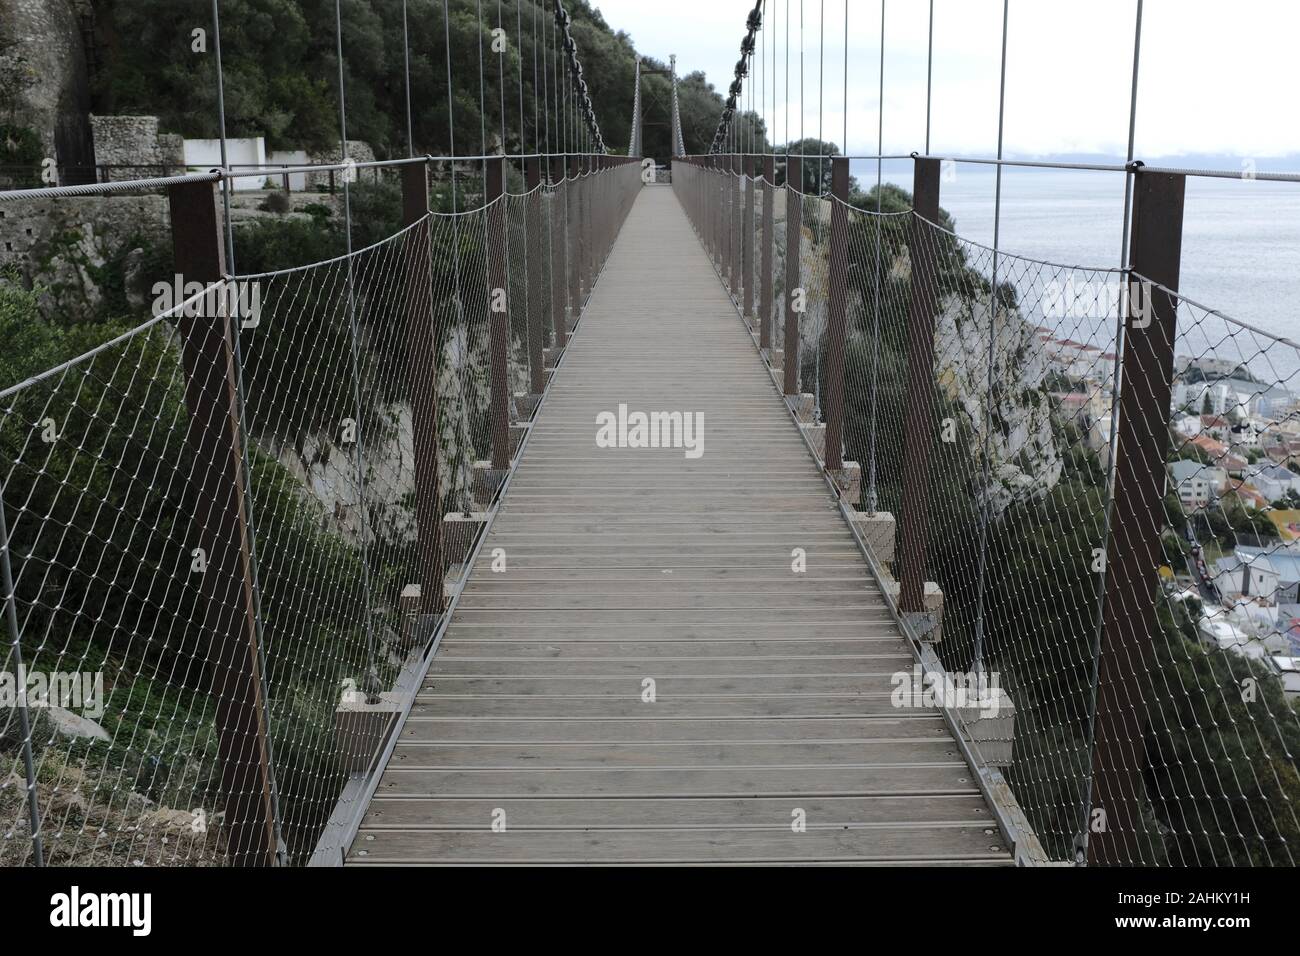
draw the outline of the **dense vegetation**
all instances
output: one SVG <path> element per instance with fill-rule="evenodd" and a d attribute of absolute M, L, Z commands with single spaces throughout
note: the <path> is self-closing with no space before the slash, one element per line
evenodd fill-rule
<path fill-rule="evenodd" d="M 449 124 L 446 50 L 449 36 L 457 153 L 473 154 L 496 147 L 504 126 L 506 152 L 545 151 L 546 113 L 533 107 L 547 89 L 554 101 L 554 76 L 542 73 L 543 56 L 554 70 L 552 4 L 527 0 L 502 0 L 499 17 L 511 43 L 500 59 L 491 52 L 491 30 L 499 24 L 497 3 L 478 4 L 472 0 L 449 0 L 450 23 L 446 24 L 439 0 L 409 0 L 408 11 L 414 149 L 440 156 L 451 152 L 452 130 Z M 336 146 L 339 138 L 334 0 L 228 0 L 222 4 L 222 48 L 229 135 L 267 137 L 269 148 L 327 149 Z M 217 136 L 217 93 L 212 57 L 191 52 L 191 30 L 211 27 L 209 0 L 133 0 L 104 4 L 99 27 L 107 65 L 95 93 L 95 112 L 159 114 L 164 129 L 193 137 Z M 368 141 L 382 158 L 407 152 L 402 4 L 380 0 L 345 0 L 342 6 L 344 76 L 350 138 Z M 632 116 L 636 50 L 629 34 L 613 30 L 587 0 L 566 3 L 602 134 L 611 151 L 627 151 Z M 711 141 L 724 101 L 698 71 L 679 78 L 679 102 L 688 152 L 703 152 Z M 668 77 L 658 74 L 643 79 L 643 98 L 649 121 L 668 123 L 672 101 Z M 668 128 L 651 126 L 646 130 L 645 155 L 669 157 Z M 642 51 L 648 68 L 664 68 L 663 51 Z M 557 147 L 556 117 L 551 115 L 552 146 Z M 480 56 L 484 64 L 482 94 L 478 85 Z M 522 73 L 524 109 L 520 116 L 519 85 Z"/>

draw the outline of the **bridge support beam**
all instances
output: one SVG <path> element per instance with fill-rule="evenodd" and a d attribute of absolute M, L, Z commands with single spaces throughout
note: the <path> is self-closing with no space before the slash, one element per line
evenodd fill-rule
<path fill-rule="evenodd" d="M 567 204 L 567 233 L 569 244 L 569 279 L 570 317 L 566 326 L 566 335 L 572 331 L 578 320 L 581 310 L 582 298 L 582 286 L 581 209 L 581 167 L 578 155 L 570 155 L 568 159 L 568 168 L 569 180 L 566 184 Z"/>
<path fill-rule="evenodd" d="M 1160 627 L 1156 609 L 1167 474 L 1171 390 L 1177 329 L 1177 299 L 1167 292 L 1146 288 L 1138 296 L 1131 273 L 1124 332 L 1112 503 L 1103 576 L 1102 623 L 1096 661 L 1097 675 L 1089 812 L 1084 834 L 1087 862 L 1102 865 L 1131 865 L 1149 862 L 1150 835 L 1143 826 L 1146 704 L 1143 682 L 1151 644 Z M 1131 227 L 1131 270 L 1173 291 L 1179 285 L 1185 178 L 1180 175 L 1137 172 Z"/>
<path fill-rule="evenodd" d="M 913 208 L 916 214 L 911 221 L 910 245 L 912 270 L 908 326 L 908 371 L 904 428 L 904 459 L 902 475 L 906 476 L 906 493 L 902 496 L 901 519 L 901 571 L 898 609 L 904 614 L 926 614 L 925 595 L 930 487 L 929 457 L 934 436 L 933 417 L 934 389 L 934 339 L 938 265 L 932 243 L 926 241 L 925 226 L 917 217 L 936 223 L 939 217 L 940 163 L 937 159 L 914 159 Z"/>
<path fill-rule="evenodd" d="M 849 188 L 849 159 L 841 157 L 832 159 L 832 189 L 828 284 L 828 305 L 825 397 L 824 404 L 826 431 L 824 466 L 828 471 L 839 471 L 843 466 L 842 452 L 844 425 L 845 354 L 847 325 L 847 291 L 848 235 L 847 208 Z"/>
<path fill-rule="evenodd" d="M 541 231 L 541 189 L 542 170 L 540 157 L 532 157 L 526 160 L 525 177 L 527 192 L 525 239 L 527 306 L 526 333 L 530 375 L 530 391 L 535 396 L 540 396 L 546 385 L 544 357 L 544 324 L 546 307 L 542 291 L 543 239 Z"/>
<path fill-rule="evenodd" d="M 756 179 L 761 174 L 759 157 L 752 155 L 745 157 L 744 171 L 747 175 L 744 185 L 745 192 L 742 231 L 742 284 L 743 288 L 742 313 L 747 322 L 752 322 L 755 315 L 754 261 L 755 243 L 755 205 Z"/>
<path fill-rule="evenodd" d="M 798 191 L 802 185 L 802 160 L 796 156 L 788 156 L 785 189 L 786 215 L 785 296 L 785 322 L 783 348 L 784 354 L 784 394 L 791 399 L 799 394 L 800 320 L 795 308 L 795 291 L 801 283 L 802 197 Z"/>
<path fill-rule="evenodd" d="M 728 267 L 733 297 L 739 302 L 742 295 L 742 252 L 743 238 L 742 179 L 744 172 L 743 157 L 739 154 L 732 154 L 730 158 L 730 174 L 728 178 L 729 218 L 728 226 L 729 248 L 729 258 Z"/>
<path fill-rule="evenodd" d="M 486 168 L 485 201 L 488 205 L 486 226 L 488 293 L 489 361 L 489 426 L 493 470 L 504 473 L 509 467 L 511 458 L 509 410 L 510 405 L 508 357 L 511 303 L 509 297 L 506 251 L 506 198 L 504 194 L 504 162 L 502 156 L 487 159 Z"/>
<path fill-rule="evenodd" d="M 243 456 L 236 329 L 230 315 L 181 316 L 177 319 L 185 378 L 185 401 L 189 415 L 186 440 L 193 462 L 194 542 L 206 558 L 200 589 L 204 599 L 203 633 L 209 638 L 210 690 L 214 706 L 229 861 L 236 866 L 271 866 L 276 862 L 277 844 L 272 775 L 252 556 L 253 541 Z M 211 182 L 173 184 L 168 190 L 175 268 L 186 282 L 217 283 L 225 276 L 224 245 Z"/>
<path fill-rule="evenodd" d="M 565 165 L 563 156 L 552 156 L 551 161 L 551 180 L 553 187 L 551 204 L 552 300 L 552 333 L 551 346 L 558 351 L 567 344 L 568 330 L 567 308 L 568 304 L 568 277 L 569 273 L 567 245 L 569 190 L 565 178 Z"/>
<path fill-rule="evenodd" d="M 441 539 L 442 516 L 438 490 L 437 441 L 437 354 L 433 318 L 430 230 L 426 227 L 411 229 L 405 236 L 406 283 L 409 293 L 406 299 L 406 351 L 408 379 L 412 409 L 412 438 L 415 476 L 415 505 L 417 532 L 417 565 L 423 614 L 436 615 L 442 611 L 443 573 Z M 402 167 L 402 226 L 410 227 L 428 217 L 427 165 L 411 164 Z"/>
<path fill-rule="evenodd" d="M 763 194 L 761 240 L 761 289 L 759 310 L 760 348 L 770 354 L 772 339 L 774 283 L 774 236 L 775 156 L 768 155 L 762 158 Z"/>
<path fill-rule="evenodd" d="M 719 156 L 714 159 L 714 175 L 712 179 L 714 201 L 715 265 L 725 282 L 726 256 L 726 204 L 725 177 L 723 157 Z"/>

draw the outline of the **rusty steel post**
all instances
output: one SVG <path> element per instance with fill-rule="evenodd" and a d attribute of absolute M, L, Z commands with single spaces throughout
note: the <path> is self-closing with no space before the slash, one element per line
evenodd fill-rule
<path fill-rule="evenodd" d="M 554 187 L 551 200 L 552 288 L 552 346 L 560 349 L 566 345 L 568 336 L 568 280 L 569 270 L 567 249 L 568 209 L 568 185 L 565 181 L 564 157 L 557 155 L 551 157 L 551 180 Z"/>
<path fill-rule="evenodd" d="M 775 156 L 763 156 L 762 167 L 763 182 L 762 235 L 762 244 L 760 268 L 761 283 L 759 327 L 760 331 L 760 347 L 770 352 L 772 340 L 774 286 L 774 236 Z"/>
<path fill-rule="evenodd" d="M 185 379 L 184 393 L 188 416 L 186 440 L 194 466 L 192 476 L 195 511 L 192 526 L 195 541 L 207 560 L 200 587 L 204 600 L 203 632 L 212 643 L 207 653 L 210 668 L 228 856 L 235 865 L 269 866 L 275 863 L 277 848 L 272 775 L 252 561 L 252 544 L 244 468 L 233 318 L 227 315 L 180 315 L 177 320 Z M 217 214 L 215 189 L 210 182 L 172 184 L 168 190 L 175 268 L 186 282 L 215 283 L 225 274 L 224 243 Z"/>
<path fill-rule="evenodd" d="M 443 610 L 443 570 L 441 548 L 442 513 L 438 490 L 437 387 L 437 350 L 432 311 L 432 267 L 429 228 L 415 228 L 406 233 L 406 280 L 409 293 L 405 300 L 406 324 L 405 338 L 409 396 L 412 407 L 412 434 L 417 545 L 416 561 L 421 589 L 421 608 L 425 613 L 436 614 Z M 402 226 L 409 227 L 428 218 L 427 165 L 412 164 L 401 167 Z"/>
<path fill-rule="evenodd" d="M 487 159 L 485 197 L 487 205 L 486 238 L 487 250 L 489 350 L 489 420 L 492 454 L 492 468 L 497 471 L 508 470 L 511 458 L 509 419 L 510 406 L 508 356 L 510 329 L 510 309 L 507 264 L 506 204 L 508 200 L 504 193 L 504 159 L 498 156 Z"/>
<path fill-rule="evenodd" d="M 795 189 L 802 184 L 802 163 L 800 157 L 790 156 L 787 160 L 787 168 L 785 188 L 786 210 L 785 299 L 785 327 L 783 347 L 784 393 L 787 397 L 799 396 L 800 316 L 795 310 L 794 293 L 801 281 L 802 211 L 802 197 Z"/>
<path fill-rule="evenodd" d="M 570 244 L 569 250 L 571 315 L 565 332 L 570 332 L 576 324 L 581 313 L 583 300 L 582 287 L 582 238 L 581 198 L 580 161 L 578 155 L 569 155 L 568 160 L 569 183 L 567 182 L 569 223 L 568 236 Z"/>
<path fill-rule="evenodd" d="M 930 477 L 929 462 L 933 433 L 935 315 L 938 267 L 934 243 L 926 240 L 929 228 L 916 217 L 938 223 L 940 190 L 940 162 L 936 159 L 915 159 L 910 245 L 912 269 L 908 327 L 908 377 L 904 418 L 904 446 L 903 475 L 906 481 L 901 508 L 901 566 L 899 610 L 905 613 L 924 613 L 924 587 L 927 564 Z"/>
<path fill-rule="evenodd" d="M 731 171 L 729 195 L 730 199 L 731 220 L 729 229 L 730 247 L 730 285 L 734 296 L 739 303 L 742 293 L 742 258 L 744 210 L 743 203 L 744 194 L 742 181 L 744 172 L 743 156 L 734 153 L 731 158 Z"/>
<path fill-rule="evenodd" d="M 744 170 L 747 175 L 744 185 L 745 195 L 741 235 L 742 251 L 742 313 L 747 319 L 754 318 L 755 298 L 754 263 L 756 178 L 759 174 L 759 157 L 748 155 Z"/>
<path fill-rule="evenodd" d="M 844 421 L 845 354 L 847 327 L 847 285 L 848 237 L 847 204 L 849 196 L 849 159 L 841 157 L 832 159 L 831 217 L 828 280 L 829 299 L 828 304 L 825 397 L 824 407 L 826 428 L 825 435 L 824 462 L 827 471 L 838 471 L 843 467 L 842 452 Z"/>
<path fill-rule="evenodd" d="M 544 346 L 544 305 L 542 289 L 541 185 L 542 173 L 540 156 L 526 159 L 525 176 L 527 193 L 525 239 L 527 306 L 526 335 L 530 375 L 530 390 L 535 395 L 540 395 L 545 389 Z"/>
<path fill-rule="evenodd" d="M 1144 737 L 1150 688 L 1143 685 L 1150 673 L 1151 645 L 1160 630 L 1156 601 L 1162 557 L 1160 537 L 1163 528 L 1178 304 L 1173 294 L 1148 287 L 1141 296 L 1130 288 L 1124 333 L 1112 509 L 1106 551 L 1101 639 L 1099 648 L 1088 825 L 1085 831 L 1088 863 L 1102 865 L 1131 865 L 1149 862 L 1145 850 L 1153 835 L 1145 833 L 1141 817 L 1145 762 Z M 1185 176 L 1137 172 L 1130 233 L 1131 270 L 1170 290 L 1178 290 L 1185 191 Z"/>

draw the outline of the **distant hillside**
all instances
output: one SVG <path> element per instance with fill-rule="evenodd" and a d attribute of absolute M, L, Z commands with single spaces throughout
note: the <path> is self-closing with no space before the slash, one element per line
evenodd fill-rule
<path fill-rule="evenodd" d="M 230 0 L 222 5 L 222 44 L 229 135 L 266 135 L 269 147 L 318 149 L 338 142 L 334 0 Z M 213 55 L 191 52 L 193 29 L 211 26 L 210 0 L 98 0 L 93 5 L 93 109 L 95 113 L 159 115 L 163 130 L 200 138 L 218 135 Z M 554 28 L 551 2 L 503 0 L 499 15 L 512 44 L 502 63 L 491 51 L 491 29 L 497 25 L 497 3 L 482 3 L 482 32 L 475 0 L 450 0 L 455 145 L 459 153 L 479 153 L 485 125 L 489 151 L 500 142 L 503 68 L 506 151 L 535 150 L 544 134 L 534 120 L 534 23 L 549 42 Z M 388 0 L 345 0 L 342 9 L 349 138 L 369 141 L 381 158 L 406 153 L 402 4 Z M 566 2 L 604 140 L 612 151 L 625 151 L 629 140 L 636 52 L 627 33 L 614 30 L 586 0 Z M 441 155 L 450 151 L 443 4 L 437 0 L 409 0 L 409 16 L 415 149 Z M 682 79 L 678 93 L 688 151 L 704 151 L 711 140 L 724 101 L 698 72 Z M 646 155 L 668 158 L 671 93 L 666 75 L 646 78 L 642 98 L 652 125 L 645 130 Z M 519 75 L 523 66 L 525 143 L 520 141 Z M 479 44 L 483 45 L 485 118 L 480 115 Z M 543 85 L 540 49 L 537 87 Z M 524 36 L 517 46 L 519 22 Z"/>

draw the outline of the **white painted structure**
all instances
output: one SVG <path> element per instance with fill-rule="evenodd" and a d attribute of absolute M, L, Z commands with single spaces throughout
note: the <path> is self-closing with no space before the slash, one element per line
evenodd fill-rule
<path fill-rule="evenodd" d="M 227 139 L 227 162 L 232 169 L 240 171 L 252 166 L 265 166 L 267 161 L 264 137 Z M 184 161 L 191 171 L 205 171 L 221 166 L 221 142 L 217 139 L 184 139 Z M 254 191 L 264 189 L 267 181 L 261 177 L 248 177 L 233 180 L 233 191 Z"/>

